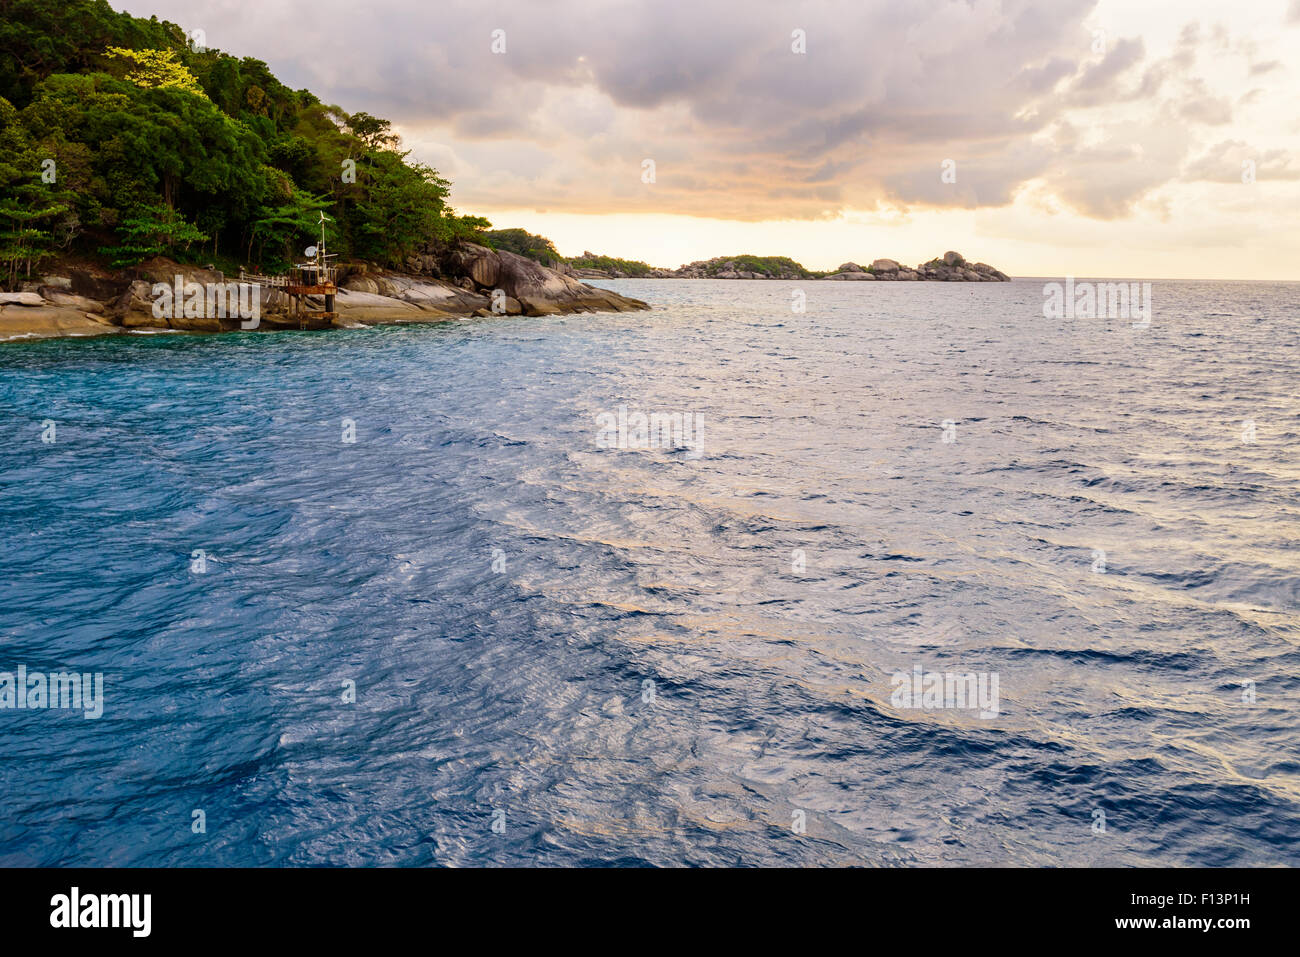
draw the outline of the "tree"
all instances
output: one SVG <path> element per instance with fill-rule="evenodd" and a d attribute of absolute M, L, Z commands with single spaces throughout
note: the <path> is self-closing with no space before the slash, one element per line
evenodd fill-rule
<path fill-rule="evenodd" d="M 117 230 L 122 244 L 112 247 L 104 247 L 100 251 L 112 257 L 112 265 L 116 267 L 137 265 L 146 259 L 165 254 L 174 254 L 179 248 L 187 250 L 192 243 L 205 241 L 209 237 L 174 210 L 164 205 L 141 205 L 134 208 L 122 221 Z"/>
<path fill-rule="evenodd" d="M 512 252 L 539 262 L 555 262 L 563 259 L 550 240 L 543 236 L 532 234 L 520 228 L 510 228 L 486 232 L 484 239 L 492 248 Z"/>
<path fill-rule="evenodd" d="M 254 241 L 258 243 L 258 261 L 264 261 L 264 252 L 269 249 L 272 256 L 271 266 L 280 267 L 289 265 L 295 257 L 296 244 L 305 239 L 311 239 L 319 233 L 319 214 L 329 207 L 325 200 L 300 190 L 284 177 L 274 203 L 261 208 L 251 229 L 249 245 L 249 262 L 253 261 L 252 248 Z M 328 242 L 335 229 L 330 220 L 327 224 L 326 235 Z M 279 172 L 271 170 L 272 175 Z"/>
<path fill-rule="evenodd" d="M 491 225 L 484 219 L 459 215 L 446 205 L 451 185 L 432 168 L 410 161 L 387 119 L 320 103 L 309 91 L 286 88 L 261 60 L 234 57 L 214 49 L 192 49 L 179 25 L 115 12 L 104 0 L 0 0 L 0 98 L 10 91 L 7 119 L 14 143 L 0 142 L 0 219 L 10 276 L 39 261 L 40 250 L 60 250 L 72 242 L 84 253 L 107 248 L 122 263 L 165 249 L 182 254 L 203 236 L 214 261 L 221 250 L 278 265 L 293 254 L 296 243 L 314 235 L 321 210 L 334 220 L 329 243 L 340 253 L 400 266 L 408 256 L 480 234 Z M 40 161 L 57 160 L 58 184 L 35 182 Z"/>
<path fill-rule="evenodd" d="M 177 59 L 177 53 L 172 50 L 133 50 L 117 47 L 109 47 L 107 52 L 112 60 L 125 62 L 128 68 L 124 79 L 138 86 L 154 89 L 161 88 L 174 88 L 206 97 L 204 90 L 192 73 Z"/>
<path fill-rule="evenodd" d="M 391 121 L 375 117 L 365 112 L 358 112 L 347 117 L 345 123 L 347 130 L 354 136 L 361 140 L 369 150 L 381 150 L 395 148 L 399 141 L 399 137 L 391 131 Z"/>
<path fill-rule="evenodd" d="M 358 178 L 359 196 L 346 212 L 346 220 L 351 230 L 354 252 L 358 256 L 396 265 L 419 248 L 432 241 L 448 239 L 452 228 L 446 217 L 445 199 L 449 193 L 449 183 L 424 164 L 406 164 L 405 155 L 389 151 L 369 153 L 365 158 L 364 171 Z"/>
<path fill-rule="evenodd" d="M 5 273 L 4 283 L 7 288 L 17 288 L 20 268 L 24 278 L 30 278 L 33 266 L 55 255 L 57 249 L 73 238 L 78 225 L 68 191 L 58 183 L 56 163 L 52 168 L 46 164 L 51 159 L 35 147 L 12 104 L 0 97 L 0 261 Z M 47 183 L 44 175 L 47 169 L 54 171 L 53 181 Z"/>

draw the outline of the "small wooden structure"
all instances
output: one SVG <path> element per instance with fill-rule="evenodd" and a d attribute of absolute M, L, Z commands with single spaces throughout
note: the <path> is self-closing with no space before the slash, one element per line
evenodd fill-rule
<path fill-rule="evenodd" d="M 240 282 L 252 283 L 282 291 L 289 297 L 289 313 L 291 318 L 297 318 L 299 329 L 318 328 L 330 325 L 337 316 L 335 309 L 337 293 L 337 268 L 328 262 L 337 256 L 326 252 L 324 225 L 328 218 L 321 213 L 321 237 L 319 245 L 306 249 L 306 255 L 311 257 L 310 261 L 295 265 L 286 276 L 266 276 L 247 274 L 241 269 Z M 323 309 L 317 309 L 312 301 L 313 297 L 321 297 Z"/>

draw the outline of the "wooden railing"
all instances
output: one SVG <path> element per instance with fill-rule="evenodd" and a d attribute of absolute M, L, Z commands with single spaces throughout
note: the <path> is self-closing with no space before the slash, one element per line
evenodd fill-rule
<path fill-rule="evenodd" d="M 294 268 L 289 276 L 269 276 L 247 273 L 241 268 L 239 282 L 271 287 L 278 287 L 306 285 L 313 286 L 336 283 L 337 267 L 329 266 L 319 268 L 307 266 Z"/>
<path fill-rule="evenodd" d="M 241 269 L 238 282 L 271 287 L 281 287 L 289 285 L 289 278 L 286 276 L 267 276 L 256 274 L 249 274 Z"/>

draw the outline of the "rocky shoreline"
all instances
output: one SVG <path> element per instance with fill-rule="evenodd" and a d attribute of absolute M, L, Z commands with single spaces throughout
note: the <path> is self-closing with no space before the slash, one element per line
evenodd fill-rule
<path fill-rule="evenodd" d="M 545 316 L 558 314 L 649 310 L 645 302 L 591 286 L 518 255 L 466 243 L 445 255 L 412 257 L 402 272 L 357 264 L 341 268 L 335 320 L 302 322 L 288 314 L 289 297 L 274 288 L 262 288 L 257 329 L 356 328 L 369 325 L 431 323 L 497 315 Z M 172 331 L 207 333 L 233 331 L 242 327 L 239 316 L 218 317 L 210 311 L 197 315 L 154 316 L 154 284 L 196 283 L 204 287 L 236 281 L 216 270 L 178 264 L 168 259 L 155 259 L 124 275 L 91 268 L 53 269 L 39 281 L 26 283 L 20 292 L 0 293 L 0 341 Z"/>
<path fill-rule="evenodd" d="M 538 316 L 577 313 L 638 311 L 651 308 L 646 302 L 588 285 L 580 280 L 626 278 L 616 270 L 578 270 L 561 262 L 552 268 L 518 254 L 466 243 L 440 254 L 412 256 L 401 271 L 355 263 L 341 268 L 335 320 L 302 320 L 288 313 L 288 296 L 272 288 L 263 288 L 257 329 L 356 328 L 369 325 L 427 323 L 500 315 Z M 89 267 L 52 270 L 39 281 L 25 283 L 20 292 L 0 293 L 0 341 L 170 331 L 217 333 L 242 328 L 238 316 L 218 317 L 214 314 L 154 316 L 154 284 L 222 284 L 235 280 L 217 271 L 157 258 L 123 275 Z M 953 251 L 913 269 L 890 259 L 878 259 L 865 267 L 849 261 L 827 276 L 812 274 L 788 260 L 769 272 L 741 269 L 739 263 L 725 257 L 693 263 L 676 270 L 653 270 L 643 278 L 682 278 L 880 281 L 1007 282 L 1010 277 L 987 264 L 969 262 Z"/>
<path fill-rule="evenodd" d="M 812 272 L 788 260 L 780 260 L 778 265 L 765 271 L 747 269 L 744 260 L 751 257 L 722 257 L 690 263 L 675 270 L 653 269 L 636 275 L 618 270 L 587 269 L 567 267 L 568 274 L 581 279 L 654 278 L 783 280 L 891 281 L 994 282 L 1009 282 L 1011 277 L 986 263 L 969 263 L 960 253 L 949 251 L 942 256 L 914 267 L 907 267 L 892 259 L 875 259 L 870 266 L 864 267 L 852 262 L 843 263 L 832 273 L 824 275 Z M 584 258 L 596 258 L 590 253 L 584 253 Z"/>

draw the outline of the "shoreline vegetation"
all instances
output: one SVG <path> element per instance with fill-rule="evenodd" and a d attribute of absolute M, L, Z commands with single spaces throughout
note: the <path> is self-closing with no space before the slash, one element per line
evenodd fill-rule
<path fill-rule="evenodd" d="M 951 252 L 913 269 L 884 258 L 864 267 L 849 261 L 832 273 L 813 271 L 786 257 L 730 256 L 668 270 L 590 253 L 565 260 L 548 240 L 519 229 L 493 229 L 487 218 L 459 213 L 446 203 L 452 185 L 435 170 L 411 159 L 387 120 L 323 103 L 307 90 L 290 90 L 259 60 L 222 53 L 174 23 L 115 12 L 105 0 L 0 0 L 0 320 L 0 341 L 144 331 L 216 332 L 237 329 L 353 327 L 379 323 L 425 323 L 480 316 L 647 310 L 646 302 L 585 284 L 584 279 L 655 278 L 1006 281 L 1004 273 Z M 248 326 L 207 300 L 241 274 L 279 276 L 310 253 L 323 232 L 325 246 L 337 256 L 338 292 L 334 319 L 290 318 L 286 294 L 268 286 L 259 295 L 257 322 Z M 156 309 L 166 288 L 207 290 L 202 306 L 187 294 L 183 309 Z"/>
<path fill-rule="evenodd" d="M 944 255 L 912 268 L 891 259 L 877 259 L 865 267 L 849 260 L 832 271 L 809 270 L 788 257 L 733 256 L 693 262 L 674 270 L 651 267 L 644 263 L 594 255 L 589 252 L 562 262 L 557 267 L 578 278 L 618 279 L 627 278 L 744 279 L 874 281 L 1008 282 L 1011 277 L 986 263 L 970 263 L 959 253 L 948 250 Z"/>
<path fill-rule="evenodd" d="M 515 228 L 484 232 L 484 241 L 497 250 L 508 251 L 530 258 L 571 277 L 582 279 L 656 278 L 782 280 L 896 281 L 1007 282 L 1011 277 L 983 262 L 970 263 L 959 252 L 951 251 L 915 267 L 909 267 L 887 258 L 875 259 L 868 267 L 849 260 L 831 271 L 810 270 L 789 257 L 750 255 L 724 256 L 693 262 L 675 269 L 659 268 L 640 261 L 617 258 L 586 251 L 580 256 L 564 258 L 549 239 Z"/>

